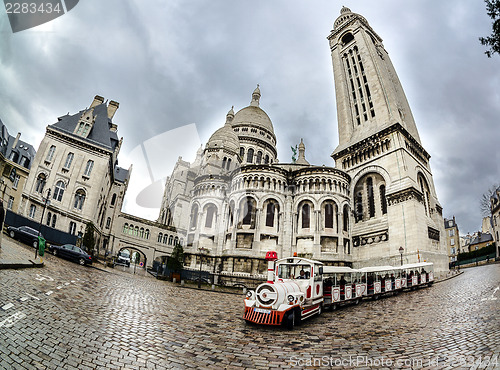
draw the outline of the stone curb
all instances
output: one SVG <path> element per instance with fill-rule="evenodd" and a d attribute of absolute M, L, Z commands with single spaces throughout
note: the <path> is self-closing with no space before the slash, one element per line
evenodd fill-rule
<path fill-rule="evenodd" d="M 459 276 L 465 272 L 463 271 L 459 271 L 459 272 L 449 277 L 439 280 L 438 280 L 433 283 L 437 283 L 436 284 L 456 277 Z"/>
<path fill-rule="evenodd" d="M 28 262 L 19 260 L 0 260 L 0 269 L 11 269 L 32 268 L 40 268 L 44 266 L 44 262 L 43 262 L 28 260 Z"/>

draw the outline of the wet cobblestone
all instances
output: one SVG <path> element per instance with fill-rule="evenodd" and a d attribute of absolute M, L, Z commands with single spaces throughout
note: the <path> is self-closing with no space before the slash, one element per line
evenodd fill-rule
<path fill-rule="evenodd" d="M 187 289 L 162 281 L 112 270 L 108 273 L 79 265 L 47 255 L 44 269 L 8 270 L 1 271 L 0 308 L 11 302 L 12 307 L 0 311 L 0 368 L 46 369 L 61 368 L 93 369 L 97 368 L 162 369 L 166 368 L 249 369 L 322 367 L 345 368 L 497 368 L 495 360 L 500 351 L 500 292 L 494 289 L 500 285 L 500 265 L 489 265 L 466 270 L 462 275 L 427 288 L 375 301 L 367 301 L 310 319 L 294 330 L 246 325 L 242 319 L 243 296 Z"/>

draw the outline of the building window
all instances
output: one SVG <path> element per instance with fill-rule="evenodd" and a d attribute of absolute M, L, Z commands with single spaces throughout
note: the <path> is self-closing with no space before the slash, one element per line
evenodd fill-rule
<path fill-rule="evenodd" d="M 167 244 L 168 240 L 168 235 L 166 234 L 164 234 L 163 239 L 163 244 Z"/>
<path fill-rule="evenodd" d="M 64 166 L 65 169 L 69 169 L 72 163 L 74 156 L 74 154 L 70 152 L 71 153 L 68 153 Z"/>
<path fill-rule="evenodd" d="M 76 231 L 76 223 L 72 221 L 71 221 L 69 225 L 69 232 L 71 235 L 75 235 Z"/>
<path fill-rule="evenodd" d="M 253 163 L 254 150 L 253 148 L 249 148 L 247 152 L 247 163 Z"/>
<path fill-rule="evenodd" d="M 56 215 L 55 213 L 52 217 L 52 228 L 55 228 L 56 224 Z"/>
<path fill-rule="evenodd" d="M 363 220 L 363 213 L 362 194 L 362 189 L 360 188 L 356 191 L 355 198 L 355 221 L 358 222 Z"/>
<path fill-rule="evenodd" d="M 190 229 L 192 229 L 196 228 L 197 224 L 198 211 L 198 207 L 195 203 L 195 205 L 193 205 L 190 218 L 191 222 L 190 225 Z"/>
<path fill-rule="evenodd" d="M 387 207 L 386 190 L 385 185 L 381 185 L 380 188 L 380 194 L 381 206 L 382 214 L 387 214 Z"/>
<path fill-rule="evenodd" d="M 264 154 L 260 151 L 257 152 L 256 160 L 256 164 L 261 164 L 262 160 L 262 155 Z"/>
<path fill-rule="evenodd" d="M 144 238 L 144 228 L 141 227 L 139 232 L 139 236 L 142 238 Z"/>
<path fill-rule="evenodd" d="M 255 201 L 251 198 L 247 197 L 243 202 L 243 215 L 242 224 L 245 225 L 249 225 L 253 228 L 254 227 L 255 213 L 256 212 L 255 205 Z"/>
<path fill-rule="evenodd" d="M 46 221 L 46 225 L 49 226 L 50 226 L 51 219 L 52 215 L 51 212 L 48 212 Z"/>
<path fill-rule="evenodd" d="M 227 165 L 227 170 L 230 170 L 231 160 L 231 158 L 228 158 Z"/>
<path fill-rule="evenodd" d="M 111 202 L 111 206 L 114 206 L 116 201 L 117 196 L 115 192 L 112 196 Z"/>
<path fill-rule="evenodd" d="M 19 185 L 20 175 L 15 175 L 12 187 L 13 189 L 17 189 L 18 185 Z"/>
<path fill-rule="evenodd" d="M 267 204 L 266 211 L 266 226 L 269 227 L 274 227 L 274 223 L 276 211 L 276 203 L 272 202 L 270 202 Z"/>
<path fill-rule="evenodd" d="M 213 224 L 214 216 L 216 211 L 216 207 L 213 205 L 209 205 L 207 208 L 206 212 L 207 212 L 206 216 L 205 225 L 206 228 L 212 228 Z"/>
<path fill-rule="evenodd" d="M 161 243 L 163 236 L 164 235 L 160 232 L 158 235 L 157 242 L 160 243 Z"/>
<path fill-rule="evenodd" d="M 35 191 L 41 194 L 43 191 L 44 187 L 46 183 L 46 178 L 45 174 L 41 173 L 43 174 L 39 174 L 37 178 Z"/>
<path fill-rule="evenodd" d="M 64 193 L 65 187 L 65 185 L 63 181 L 58 181 L 56 184 L 53 196 L 53 200 L 54 199 L 58 201 L 61 201 Z"/>
<path fill-rule="evenodd" d="M 302 218 L 302 224 L 301 222 L 302 228 L 310 228 L 310 207 L 307 203 L 302 206 L 301 214 Z"/>
<path fill-rule="evenodd" d="M 7 205 L 7 209 L 9 210 L 12 210 L 14 201 L 14 197 L 10 196 L 9 197 Z"/>
<path fill-rule="evenodd" d="M 345 205 L 343 209 L 343 230 L 347 232 L 349 229 L 349 210 L 347 205 Z"/>
<path fill-rule="evenodd" d="M 125 223 L 123 227 L 123 233 L 126 234 L 128 233 L 128 223 Z"/>
<path fill-rule="evenodd" d="M 27 157 L 24 156 L 23 155 L 19 164 L 24 167 L 27 168 L 29 167 L 29 161 Z"/>
<path fill-rule="evenodd" d="M 173 241 L 173 237 L 171 234 L 168 239 L 168 245 L 172 245 Z"/>
<path fill-rule="evenodd" d="M 332 228 L 333 230 L 333 213 L 334 207 L 333 209 L 333 204 L 329 203 L 326 203 L 325 208 L 325 228 Z"/>
<path fill-rule="evenodd" d="M 450 238 L 450 245 L 455 245 L 455 241 L 453 237 L 451 240 Z"/>
<path fill-rule="evenodd" d="M 52 161 L 55 153 L 56 148 L 53 144 L 50 148 L 45 161 L 50 162 Z"/>
<path fill-rule="evenodd" d="M 371 218 L 375 216 L 375 206 L 374 197 L 373 184 L 373 180 L 370 176 L 367 179 L 367 195 L 368 199 L 369 217 Z"/>
<path fill-rule="evenodd" d="M 146 229 L 145 232 L 145 239 L 149 239 L 150 234 L 150 230 L 148 229 Z"/>
<path fill-rule="evenodd" d="M 30 207 L 29 216 L 30 218 L 34 219 L 36 215 L 36 207 L 35 205 L 31 205 Z"/>
<path fill-rule="evenodd" d="M 265 162 L 263 163 L 268 164 L 269 164 L 269 155 L 266 155 L 265 158 Z"/>
<path fill-rule="evenodd" d="M 82 210 L 83 205 L 85 200 L 86 194 L 84 190 L 80 189 L 76 191 L 74 202 L 74 208 L 78 210 Z"/>
<path fill-rule="evenodd" d="M 111 222 L 111 218 L 109 217 L 108 216 L 106 223 L 106 229 L 109 229 L 110 227 Z"/>
<path fill-rule="evenodd" d="M 455 235 L 455 230 L 454 229 L 450 229 L 449 232 L 449 236 L 451 237 Z"/>
<path fill-rule="evenodd" d="M 243 159 L 245 151 L 244 147 L 240 147 L 240 155 L 241 159 Z"/>
<path fill-rule="evenodd" d="M 84 173 L 84 176 L 89 177 L 92 171 L 94 163 L 94 161 L 90 160 L 88 160 Z"/>

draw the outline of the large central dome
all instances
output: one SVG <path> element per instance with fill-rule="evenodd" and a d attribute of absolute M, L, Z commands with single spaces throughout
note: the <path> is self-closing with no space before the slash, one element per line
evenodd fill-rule
<path fill-rule="evenodd" d="M 262 128 L 266 130 L 270 133 L 274 135 L 274 131 L 272 123 L 269 117 L 259 106 L 260 95 L 261 96 L 259 87 L 257 86 L 252 95 L 252 100 L 249 106 L 242 109 L 236 113 L 234 119 L 232 123 L 233 127 L 241 125 L 255 126 L 257 128 Z"/>

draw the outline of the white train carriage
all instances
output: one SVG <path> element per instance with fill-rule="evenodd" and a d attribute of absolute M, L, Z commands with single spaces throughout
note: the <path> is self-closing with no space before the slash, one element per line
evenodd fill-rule
<path fill-rule="evenodd" d="M 276 252 L 269 252 L 265 255 L 268 262 L 268 277 L 267 282 L 259 285 L 255 291 L 249 291 L 246 296 L 244 318 L 247 323 L 254 323 L 268 325 L 285 325 L 290 328 L 307 318 L 315 314 L 321 314 L 322 310 L 327 307 L 333 308 L 349 303 L 359 303 L 364 297 L 371 297 L 377 299 L 383 295 L 396 293 L 405 289 L 431 285 L 434 280 L 433 271 L 433 264 L 428 262 L 404 265 L 399 267 L 385 266 L 366 267 L 358 270 L 347 267 L 329 266 L 324 266 L 321 262 L 299 257 L 285 258 L 278 260 Z"/>

